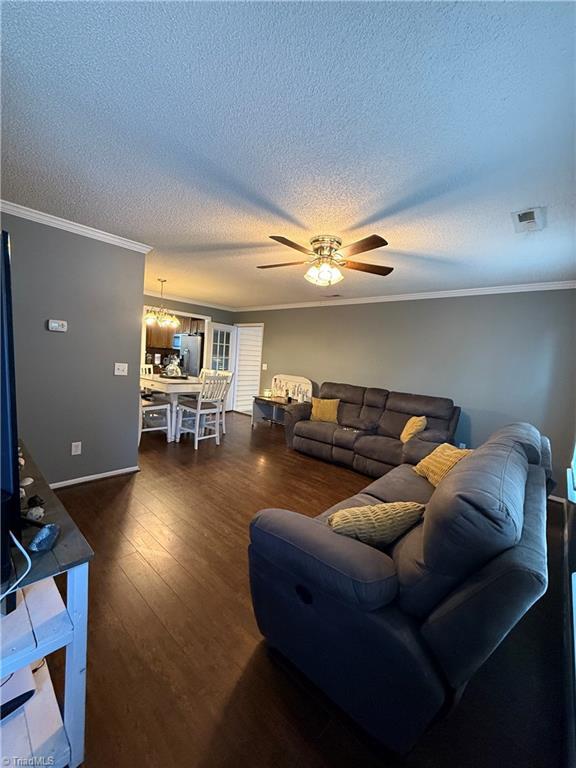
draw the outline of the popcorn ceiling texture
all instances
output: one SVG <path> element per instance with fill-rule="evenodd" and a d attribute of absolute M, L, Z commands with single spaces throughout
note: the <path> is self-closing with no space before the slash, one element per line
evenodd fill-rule
<path fill-rule="evenodd" d="M 168 293 L 236 307 L 314 300 L 333 289 L 320 290 L 303 280 L 303 268 L 257 272 L 255 265 L 292 260 L 289 250 L 266 239 L 278 233 L 303 243 L 316 233 L 335 233 L 348 242 L 376 231 L 388 239 L 390 247 L 364 255 L 363 260 L 395 267 L 387 279 L 349 272 L 337 291 L 344 298 L 571 279 L 575 277 L 573 213 L 574 29 L 576 6 L 568 3 L 67 3 L 3 3 L 3 198 L 155 246 L 147 258 L 146 289 L 157 290 L 156 277 L 168 278 Z M 547 206 L 547 226 L 542 232 L 514 234 L 509 212 L 536 205 Z"/>

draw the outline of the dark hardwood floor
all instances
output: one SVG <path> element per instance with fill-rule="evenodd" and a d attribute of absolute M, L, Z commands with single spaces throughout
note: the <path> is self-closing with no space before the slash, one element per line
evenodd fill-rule
<path fill-rule="evenodd" d="M 367 477 L 291 452 L 284 447 L 282 428 L 263 425 L 251 431 L 248 417 L 234 414 L 229 417 L 229 432 L 220 447 L 206 440 L 195 453 L 189 440 L 167 446 L 160 432 L 143 435 L 140 456 L 141 473 L 59 490 L 59 495 L 97 553 L 91 567 L 86 752 L 86 768 L 161 768 L 181 765 L 190 768 L 328 768 L 388 766 L 439 768 L 559 768 L 562 739 L 561 626 L 559 586 L 560 512 L 552 507 L 550 516 L 551 586 L 548 593 L 515 629 L 470 684 L 457 711 L 436 726 L 404 761 L 380 750 L 294 670 L 270 657 L 261 639 L 251 611 L 247 573 L 248 523 L 256 511 L 267 506 L 284 507 L 313 515 L 367 485 Z M 51 664 L 58 689 L 62 683 L 62 655 Z"/>

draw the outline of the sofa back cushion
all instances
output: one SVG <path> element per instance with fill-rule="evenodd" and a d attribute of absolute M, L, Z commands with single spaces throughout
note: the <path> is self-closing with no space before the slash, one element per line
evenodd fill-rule
<path fill-rule="evenodd" d="M 400 584 L 400 603 L 402 608 L 413 615 L 424 617 L 458 584 L 470 574 L 504 551 L 518 543 L 522 534 L 526 480 L 528 471 L 528 463 L 524 452 L 518 444 L 489 441 L 459 462 L 438 486 L 432 495 L 425 511 L 423 524 L 417 533 L 407 534 L 418 538 L 418 547 L 399 542 L 393 552 Z"/>
<path fill-rule="evenodd" d="M 357 386 L 343 383 L 325 382 L 320 386 L 320 398 L 339 399 L 340 403 L 338 410 L 338 425 L 368 431 L 374 431 L 383 412 L 388 394 L 387 390 Z"/>
<path fill-rule="evenodd" d="M 320 392 L 320 397 L 324 399 L 338 399 L 340 402 L 338 409 L 338 425 L 359 428 L 358 424 L 363 403 L 364 398 L 365 388 L 343 383 L 325 382 L 321 385 Z"/>
<path fill-rule="evenodd" d="M 507 425 L 498 430 L 491 435 L 489 439 L 490 442 L 515 442 L 520 444 L 525 453 L 529 463 L 539 465 L 542 461 L 542 438 L 539 431 L 532 424 L 519 422 Z"/>
<path fill-rule="evenodd" d="M 419 395 L 397 392 L 390 392 L 387 399 L 386 406 L 378 425 L 378 433 L 390 437 L 399 438 L 409 419 L 413 416 L 425 416 L 427 420 L 427 430 L 431 430 L 435 433 L 434 441 L 439 442 L 449 439 L 449 424 L 454 411 L 454 402 L 448 398 Z"/>

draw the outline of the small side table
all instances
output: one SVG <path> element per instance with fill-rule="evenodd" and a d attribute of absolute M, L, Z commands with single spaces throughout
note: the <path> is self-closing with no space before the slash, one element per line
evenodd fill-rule
<path fill-rule="evenodd" d="M 254 396 L 251 425 L 252 429 L 258 422 L 267 421 L 270 425 L 275 424 L 283 425 L 285 410 L 290 404 L 286 398 L 280 397 L 276 397 Z"/>

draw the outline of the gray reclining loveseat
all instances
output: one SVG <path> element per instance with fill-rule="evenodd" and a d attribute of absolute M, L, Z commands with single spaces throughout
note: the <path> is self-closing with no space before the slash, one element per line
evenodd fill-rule
<path fill-rule="evenodd" d="M 337 423 L 311 421 L 311 403 L 292 404 L 286 408 L 284 425 L 287 445 L 298 451 L 324 460 L 352 467 L 357 471 L 370 476 L 379 477 L 402 463 L 415 464 L 442 442 L 452 442 L 461 410 L 451 399 L 399 392 L 391 392 L 385 389 L 364 387 L 341 383 L 325 382 L 320 387 L 320 398 L 340 399 Z M 399 437 L 410 416 L 427 416 L 427 429 L 403 445 Z"/>
<path fill-rule="evenodd" d="M 258 626 L 270 645 L 282 653 L 373 736 L 397 752 L 407 752 L 432 721 L 454 701 L 457 694 L 529 608 L 547 590 L 546 528 L 546 499 L 551 487 L 549 441 L 530 425 L 518 424 L 501 429 L 454 467 L 436 489 L 408 465 L 401 465 L 316 518 L 281 509 L 262 510 L 252 522 L 249 553 L 252 599 Z M 325 520 L 335 509 L 399 499 L 426 503 L 423 520 L 384 551 L 335 533 Z"/>

